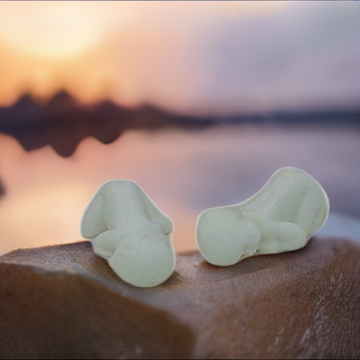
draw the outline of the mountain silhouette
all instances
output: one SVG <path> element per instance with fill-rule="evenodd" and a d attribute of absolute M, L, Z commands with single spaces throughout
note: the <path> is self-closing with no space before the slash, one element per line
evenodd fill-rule
<path fill-rule="evenodd" d="M 150 106 L 144 106 L 133 109 L 124 108 L 108 100 L 94 105 L 82 105 L 66 91 L 61 91 L 44 104 L 37 103 L 29 94 L 23 95 L 15 104 L 9 107 L 0 108 L 0 131 L 15 137 L 26 150 L 38 149 L 46 145 L 51 145 L 60 156 L 67 157 L 72 155 L 80 141 L 89 136 L 95 137 L 104 144 L 110 143 L 117 139 L 122 132 L 128 129 L 156 129 L 166 126 L 202 126 L 209 123 L 200 119 L 175 116 Z"/>
<path fill-rule="evenodd" d="M 0 126 L 3 126 L 15 124 L 18 126 L 25 125 L 34 122 L 36 122 L 39 118 L 42 107 L 40 104 L 36 103 L 33 99 L 29 94 L 26 94 L 21 97 L 18 100 L 13 106 L 4 108 L 0 108 Z"/>
<path fill-rule="evenodd" d="M 1 176 L 0 178 L 0 198 L 4 196 L 6 193 L 6 192 Z"/>
<path fill-rule="evenodd" d="M 360 110 L 350 111 L 286 112 L 274 112 L 270 114 L 264 114 L 242 115 L 218 118 L 186 116 L 174 115 L 152 106 L 146 105 L 136 108 L 124 108 L 108 100 L 93 105 L 84 105 L 80 103 L 66 91 L 62 90 L 56 94 L 47 102 L 43 104 L 36 101 L 29 94 L 25 94 L 12 106 L 0 108 L 0 131 L 16 138 L 27 151 L 40 148 L 49 144 L 60 156 L 67 157 L 72 155 L 80 141 L 89 136 L 95 137 L 104 144 L 108 144 L 114 141 L 127 129 L 141 129 L 152 130 L 166 127 L 199 128 L 222 124 L 237 125 L 245 123 L 258 124 L 284 124 L 288 125 L 321 124 L 341 124 L 350 123 L 360 126 Z"/>
<path fill-rule="evenodd" d="M 43 108 L 43 111 L 47 114 L 45 115 L 50 116 L 65 113 L 70 111 L 74 109 L 78 106 L 78 102 L 67 92 L 63 90 L 62 90 L 56 94 L 47 102 Z"/>

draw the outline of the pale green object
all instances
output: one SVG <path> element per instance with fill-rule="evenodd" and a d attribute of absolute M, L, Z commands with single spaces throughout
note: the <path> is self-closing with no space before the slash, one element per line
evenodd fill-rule
<path fill-rule="evenodd" d="M 235 264 L 248 257 L 256 255 L 285 252 L 299 249 L 305 246 L 312 235 L 318 231 L 325 223 L 329 214 L 329 200 L 325 191 L 315 179 L 303 170 L 289 167 L 277 170 L 262 189 L 252 197 L 241 203 L 233 205 L 208 209 L 201 213 L 197 220 L 196 233 L 198 248 L 205 259 L 211 264 L 221 266 L 227 266 Z"/>
<path fill-rule="evenodd" d="M 141 188 L 134 182 L 130 180 L 113 180 L 102 185 L 86 209 L 81 222 L 81 235 L 92 242 L 95 253 L 107 260 L 112 269 L 121 279 L 130 284 L 139 287 L 151 287 L 159 285 L 170 277 L 174 270 L 176 258 L 172 242 L 173 222 L 162 212 L 158 208 Z"/>

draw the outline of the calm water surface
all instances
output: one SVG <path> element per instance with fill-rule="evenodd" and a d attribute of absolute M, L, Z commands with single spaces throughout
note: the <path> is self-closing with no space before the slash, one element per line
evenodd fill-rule
<path fill-rule="evenodd" d="M 0 133 L 0 152 L 1 176 L 6 189 L 6 195 L 0 199 L 0 254 L 19 248 L 65 243 L 81 240 L 79 225 L 83 211 L 99 187 L 108 180 L 125 178 L 134 180 L 145 190 L 154 201 L 175 223 L 174 242 L 177 252 L 196 248 L 194 231 L 197 215 L 205 208 L 238 203 L 257 192 L 277 169 L 286 166 L 298 167 L 308 172 L 321 183 L 329 195 L 332 212 L 344 213 L 360 218 L 360 130 L 356 128 L 289 128 L 239 126 L 235 127 L 213 128 L 191 132 L 176 130 L 164 130 L 157 132 L 128 131 L 112 144 L 104 145 L 91 138 L 86 139 L 80 143 L 74 155 L 69 158 L 61 158 L 49 147 L 27 153 L 13 138 Z"/>

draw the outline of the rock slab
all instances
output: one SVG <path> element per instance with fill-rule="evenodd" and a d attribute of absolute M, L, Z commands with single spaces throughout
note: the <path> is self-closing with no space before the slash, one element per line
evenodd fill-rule
<path fill-rule="evenodd" d="M 249 258 L 231 267 L 217 267 L 210 265 L 196 252 L 178 255 L 175 273 L 163 284 L 154 288 L 143 289 L 130 286 L 119 279 L 104 260 L 95 254 L 89 242 L 14 251 L 0 257 L 0 358 L 360 358 L 360 246 L 347 240 L 326 238 L 313 238 L 305 248 L 294 252 Z"/>

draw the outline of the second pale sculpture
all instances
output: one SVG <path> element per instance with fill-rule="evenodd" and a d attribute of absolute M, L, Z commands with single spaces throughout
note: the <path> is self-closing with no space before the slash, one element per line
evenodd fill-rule
<path fill-rule="evenodd" d="M 304 171 L 291 167 L 277 170 L 260 191 L 247 200 L 239 204 L 209 209 L 201 213 L 198 218 L 196 232 L 198 248 L 205 259 L 212 264 L 222 266 L 227 266 L 235 264 L 248 257 L 263 254 L 270 254 L 296 250 L 305 246 L 312 235 L 320 229 L 326 221 L 329 213 L 329 200 L 322 186 L 312 177 Z"/>
<path fill-rule="evenodd" d="M 172 242 L 173 223 L 165 214 L 161 212 L 147 195 L 135 182 L 128 180 L 114 180 L 106 183 L 100 188 L 88 206 L 84 213 L 81 224 L 81 233 L 83 237 L 91 241 L 95 253 L 106 259 L 116 274 L 127 283 L 139 287 L 152 287 L 160 284 L 170 277 L 175 267 L 175 253 Z"/>

